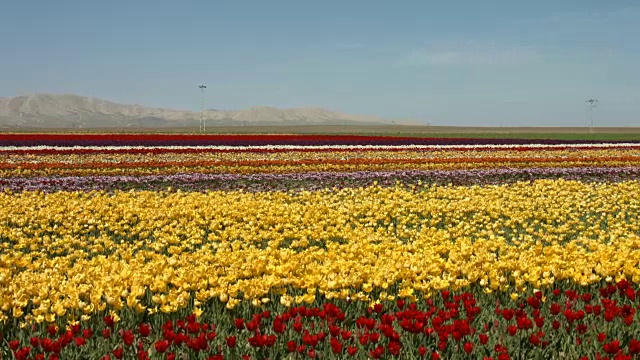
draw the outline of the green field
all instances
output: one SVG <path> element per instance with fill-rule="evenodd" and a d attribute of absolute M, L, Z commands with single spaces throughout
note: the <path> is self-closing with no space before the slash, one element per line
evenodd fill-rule
<path fill-rule="evenodd" d="M 207 128 L 207 133 L 212 134 L 345 134 L 395 136 L 423 137 L 458 138 L 502 138 L 576 140 L 629 141 L 640 141 L 640 127 L 605 127 L 595 128 L 592 134 L 588 128 L 568 127 L 466 127 L 424 126 L 404 126 L 400 125 L 372 126 L 337 125 L 319 126 L 211 126 Z M 47 133 L 188 133 L 198 133 L 198 128 L 131 128 L 67 129 L 39 128 L 3 129 L 4 132 L 32 133 L 36 132 Z"/>

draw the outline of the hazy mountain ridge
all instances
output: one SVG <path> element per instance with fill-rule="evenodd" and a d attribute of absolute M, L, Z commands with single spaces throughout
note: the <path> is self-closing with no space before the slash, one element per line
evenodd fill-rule
<path fill-rule="evenodd" d="M 124 127 L 173 127 L 198 126 L 201 114 L 193 111 L 146 107 L 139 105 L 126 105 L 96 98 L 73 95 L 43 94 L 34 94 L 23 96 L 0 98 L 0 127 L 10 128 L 15 127 L 85 128 Z M 259 125 L 336 125 L 340 124 L 381 125 L 395 123 L 388 120 L 371 116 L 345 114 L 318 108 L 304 108 L 282 109 L 263 106 L 242 110 L 204 110 L 204 116 L 208 126 L 222 125 L 226 126 Z"/>

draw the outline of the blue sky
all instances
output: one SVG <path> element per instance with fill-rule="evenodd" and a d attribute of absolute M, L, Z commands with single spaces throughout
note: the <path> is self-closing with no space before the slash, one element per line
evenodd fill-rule
<path fill-rule="evenodd" d="M 395 119 L 411 118 L 435 125 L 514 126 L 582 126 L 588 122 L 586 100 L 593 96 L 601 102 L 596 112 L 596 126 L 640 126 L 640 3 L 633 1 L 572 0 L 508 1 L 331 1 L 164 1 L 25 0 L 5 2 L 0 13 L 0 97 L 36 92 L 89 95 L 123 103 L 197 110 L 200 102 L 199 83 L 208 84 L 205 99 L 207 108 L 238 109 L 261 105 L 281 107 L 321 107 L 343 112 L 375 115 Z"/>

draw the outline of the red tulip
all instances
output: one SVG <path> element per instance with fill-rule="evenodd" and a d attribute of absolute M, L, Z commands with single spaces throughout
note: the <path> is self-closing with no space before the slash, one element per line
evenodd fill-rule
<path fill-rule="evenodd" d="M 198 334 L 202 329 L 201 325 L 197 323 L 193 322 L 189 322 L 186 326 L 187 330 L 188 333 L 193 334 Z M 206 330 L 207 329 L 203 330 L 206 331 Z"/>
<path fill-rule="evenodd" d="M 275 333 L 281 334 L 285 332 L 286 330 L 286 325 L 281 318 L 277 317 L 276 318 L 273 323 L 273 329 Z"/>
<path fill-rule="evenodd" d="M 75 335 L 79 333 L 81 329 L 80 324 L 74 324 L 70 326 L 71 330 L 74 336 Z"/>
<path fill-rule="evenodd" d="M 176 322 L 176 326 L 180 329 L 186 329 L 186 322 L 183 320 L 179 320 Z"/>
<path fill-rule="evenodd" d="M 440 350 L 442 352 L 446 350 L 447 346 L 447 341 L 445 340 L 443 341 L 439 341 L 438 344 L 438 350 Z"/>
<path fill-rule="evenodd" d="M 138 329 L 139 334 L 143 337 L 146 337 L 150 335 L 151 331 L 151 327 L 150 325 L 146 323 L 141 323 Z"/>
<path fill-rule="evenodd" d="M 115 322 L 114 321 L 113 317 L 109 316 L 105 316 L 103 319 L 103 320 L 107 326 L 112 328 L 113 327 Z"/>
<path fill-rule="evenodd" d="M 380 338 L 380 334 L 378 333 L 370 333 L 369 336 L 369 341 L 372 343 L 376 343 L 378 342 Z"/>
<path fill-rule="evenodd" d="M 624 317 L 624 322 L 626 326 L 630 326 L 632 325 L 634 320 L 634 317 L 635 316 L 632 315 Z"/>
<path fill-rule="evenodd" d="M 619 290 L 621 291 L 625 290 L 630 287 L 630 285 L 629 281 L 625 279 L 621 279 L 616 285 Z"/>
<path fill-rule="evenodd" d="M 347 349 L 347 353 L 351 356 L 355 356 L 357 354 L 358 350 L 358 348 L 354 346 L 349 346 Z"/>
<path fill-rule="evenodd" d="M 387 346 L 387 350 L 394 356 L 398 356 L 401 350 L 401 345 L 399 342 L 395 341 L 390 341 Z"/>
<path fill-rule="evenodd" d="M 513 318 L 514 314 L 514 311 L 511 309 L 503 309 L 501 313 L 502 313 L 503 318 L 508 321 L 509 321 Z"/>
<path fill-rule="evenodd" d="M 130 330 L 125 330 L 127 331 L 123 331 L 121 336 L 125 345 L 130 346 L 133 344 L 134 339 L 134 335 L 132 331 Z"/>
<path fill-rule="evenodd" d="M 640 354 L 640 342 L 639 340 L 631 339 L 629 342 L 628 347 L 629 351 L 628 349 L 629 354 L 634 355 Z"/>
<path fill-rule="evenodd" d="M 16 351 L 14 355 L 15 355 L 16 360 L 24 360 L 28 359 L 29 355 L 30 355 L 31 349 L 30 347 L 23 347 Z"/>
<path fill-rule="evenodd" d="M 236 347 L 237 341 L 236 336 L 228 336 L 225 341 L 228 347 L 232 348 Z"/>
<path fill-rule="evenodd" d="M 149 360 L 148 353 L 148 352 L 144 350 L 140 350 L 137 352 L 137 356 L 138 360 Z"/>
<path fill-rule="evenodd" d="M 518 329 L 530 329 L 533 327 L 533 323 L 529 318 L 525 317 L 518 317 L 516 320 Z"/>
<path fill-rule="evenodd" d="M 369 341 L 369 336 L 366 335 L 366 334 L 359 337 L 359 341 L 362 346 L 366 346 Z"/>
<path fill-rule="evenodd" d="M 20 346 L 20 340 L 12 340 L 10 341 L 9 342 L 9 349 L 14 350 L 12 351 L 18 350 L 18 349 Z"/>
<path fill-rule="evenodd" d="M 48 338 L 44 338 L 43 340 L 42 338 L 41 344 L 40 344 L 45 352 L 52 352 L 53 348 L 53 342 L 52 340 Z"/>
<path fill-rule="evenodd" d="M 47 327 L 47 331 L 50 336 L 55 336 L 57 332 L 57 327 L 54 325 L 50 325 Z"/>
<path fill-rule="evenodd" d="M 397 299 L 396 303 L 397 307 L 401 310 L 404 308 L 405 304 L 405 300 L 403 299 Z"/>
<path fill-rule="evenodd" d="M 157 341 L 154 345 L 155 350 L 159 353 L 163 353 L 166 351 L 170 344 L 169 341 L 165 340 L 159 340 L 161 341 Z"/>
<path fill-rule="evenodd" d="M 423 346 L 421 345 L 418 349 L 418 354 L 423 357 L 426 355 L 427 351 L 427 349 Z"/>
<path fill-rule="evenodd" d="M 620 350 L 620 344 L 619 340 L 615 340 L 608 343 L 606 343 L 603 345 L 603 349 L 606 353 L 611 354 L 615 354 L 619 352 Z"/>
<path fill-rule="evenodd" d="M 371 357 L 375 359 L 381 358 L 384 354 L 385 350 L 383 346 L 381 344 L 374 349 L 369 352 Z"/>
<path fill-rule="evenodd" d="M 329 334 L 333 337 L 338 337 L 340 333 L 340 328 L 337 326 L 333 324 L 332 324 L 330 325 L 329 326 Z"/>
<path fill-rule="evenodd" d="M 342 352 L 343 346 L 341 342 L 336 338 L 335 337 L 330 339 L 330 344 L 332 351 L 334 354 L 338 354 Z"/>
<path fill-rule="evenodd" d="M 529 338 L 529 342 L 534 346 L 540 346 L 541 342 L 539 336 L 536 334 L 531 334 Z"/>
<path fill-rule="evenodd" d="M 541 307 L 541 303 L 539 298 L 537 297 L 528 297 L 527 300 L 527 304 L 531 307 L 535 309 L 539 309 Z"/>
<path fill-rule="evenodd" d="M 75 343 L 77 347 L 81 347 L 81 346 L 85 345 L 86 341 L 85 338 L 81 337 L 76 337 L 74 340 Z"/>

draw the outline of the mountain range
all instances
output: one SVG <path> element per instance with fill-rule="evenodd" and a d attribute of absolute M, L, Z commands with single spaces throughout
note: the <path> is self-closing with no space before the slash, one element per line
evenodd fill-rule
<path fill-rule="evenodd" d="M 206 121 L 207 126 L 267 126 L 290 125 L 391 125 L 397 122 L 372 116 L 345 114 L 318 108 L 303 108 L 281 109 L 263 106 L 242 110 L 205 110 L 202 114 L 198 111 L 192 111 L 147 107 L 139 105 L 126 105 L 96 98 L 65 94 L 33 94 L 21 96 L 0 98 L 0 128 L 103 128 L 198 127 L 202 115 Z"/>

